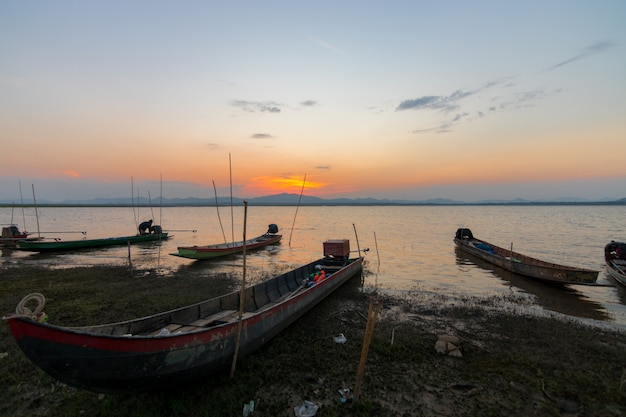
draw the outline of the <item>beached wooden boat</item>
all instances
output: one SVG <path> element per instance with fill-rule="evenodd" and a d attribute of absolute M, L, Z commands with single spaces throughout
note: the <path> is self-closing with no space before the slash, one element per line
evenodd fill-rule
<path fill-rule="evenodd" d="M 271 224 L 265 234 L 244 241 L 240 241 L 200 246 L 179 246 L 176 253 L 171 253 L 171 255 L 196 260 L 204 260 L 222 257 L 242 252 L 244 248 L 248 251 L 262 248 L 266 246 L 279 243 L 283 235 L 276 234 L 279 228 L 274 224 Z"/>
<path fill-rule="evenodd" d="M 45 241 L 27 241 L 21 240 L 17 242 L 16 249 L 24 251 L 41 252 L 68 251 L 103 247 L 110 246 L 115 246 L 165 240 L 169 237 L 167 232 L 159 233 L 114 237 L 90 239 L 70 240 L 62 240 L 58 239 Z"/>
<path fill-rule="evenodd" d="M 38 237 L 29 237 L 30 233 L 20 231 L 16 225 L 10 225 L 10 226 L 2 228 L 2 233 L 0 237 L 0 246 L 7 247 L 12 246 L 16 246 L 17 242 L 26 240 L 31 241 L 37 241 L 42 239 Z"/>
<path fill-rule="evenodd" d="M 4 316 L 19 346 L 30 360 L 56 379 L 76 387 L 97 392 L 118 393 L 132 393 L 183 384 L 230 367 L 236 351 L 239 319 L 242 323 L 237 358 L 251 353 L 267 342 L 347 281 L 362 271 L 363 257 L 349 258 L 348 253 L 335 257 L 333 248 L 349 246 L 349 241 L 324 241 L 324 257 L 308 264 L 245 289 L 243 308 L 240 310 L 241 293 L 237 291 L 185 307 L 138 319 L 105 325 L 69 328 L 38 320 L 42 315 L 42 294 L 31 294 L 39 303 L 38 309 L 24 313 L 23 308 L 29 302 L 22 299 L 15 313 Z M 320 264 L 327 276 L 313 285 L 309 275 L 319 270 Z"/>
<path fill-rule="evenodd" d="M 551 283 L 562 284 L 592 284 L 596 282 L 599 271 L 562 265 L 544 261 L 499 247 L 493 244 L 475 238 L 469 228 L 459 228 L 456 233 L 454 239 L 455 244 L 462 250 L 512 272 L 529 277 Z"/>
<path fill-rule="evenodd" d="M 626 243 L 612 241 L 604 247 L 605 262 L 609 273 L 618 283 L 626 286 Z"/>

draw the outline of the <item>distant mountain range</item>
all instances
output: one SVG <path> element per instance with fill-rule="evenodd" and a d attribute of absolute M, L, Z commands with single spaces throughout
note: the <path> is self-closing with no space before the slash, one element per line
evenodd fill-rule
<path fill-rule="evenodd" d="M 486 200 L 474 202 L 467 202 L 441 198 L 418 201 L 394 199 L 356 198 L 358 199 L 340 198 L 330 199 L 294 194 L 283 193 L 268 196 L 245 199 L 234 197 L 218 197 L 217 202 L 219 206 L 242 205 L 245 200 L 252 206 L 362 206 L 385 205 L 499 205 L 508 204 L 512 205 L 537 204 L 583 204 L 616 205 L 626 204 L 626 197 L 618 200 L 606 199 L 595 201 L 578 198 L 562 198 L 547 200 L 527 200 L 523 199 L 505 200 Z M 136 198 L 132 198 L 100 198 L 88 200 L 67 200 L 60 202 L 38 201 L 38 205 L 57 206 L 130 206 L 134 205 L 145 206 L 212 206 L 216 205 L 216 200 L 207 198 L 151 198 Z M 13 205 L 14 201 L 0 201 L 1 205 Z"/>

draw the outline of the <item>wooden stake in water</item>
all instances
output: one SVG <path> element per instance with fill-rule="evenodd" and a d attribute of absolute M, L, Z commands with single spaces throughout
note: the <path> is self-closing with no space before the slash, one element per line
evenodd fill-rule
<path fill-rule="evenodd" d="M 353 227 L 355 234 L 355 239 L 357 244 L 358 254 L 359 258 L 361 256 L 360 251 L 361 253 L 360 246 L 360 245 L 356 228 L 354 223 L 353 222 Z"/>
<path fill-rule="evenodd" d="M 374 231 L 374 238 L 376 250 L 378 262 L 378 272 L 380 269 L 380 257 L 378 249 L 376 234 Z"/>
<path fill-rule="evenodd" d="M 242 320 L 244 308 L 245 300 L 246 278 L 246 238 L 247 216 L 247 201 L 244 201 L 244 214 L 243 237 L 243 270 L 242 283 L 240 292 L 239 313 L 237 336 L 234 355 L 233 360 L 231 366 L 230 378 L 233 378 L 235 370 L 238 354 L 240 343 L 242 327 Z"/>
<path fill-rule="evenodd" d="M 306 180 L 306 173 L 303 180 L 303 182 L 302 187 L 295 213 L 290 234 L 288 245 L 290 248 L 291 243 L 291 239 L 293 234 L 293 232 L 295 225 L 296 218 L 300 204 L 305 186 Z"/>
<path fill-rule="evenodd" d="M 213 184 L 215 199 L 216 207 L 218 219 L 222 232 L 224 240 L 224 243 L 228 243 L 227 242 L 223 226 L 222 224 L 219 210 L 219 206 L 217 192 L 216 188 L 215 181 L 213 181 L 212 180 Z"/>
<path fill-rule="evenodd" d="M 234 223 L 233 202 L 233 195 L 232 174 L 232 162 L 231 155 L 229 152 L 229 170 L 230 194 L 230 198 L 231 220 L 231 240 L 233 243 L 233 247 L 234 245 L 234 240 L 235 242 L 234 233 Z"/>
<path fill-rule="evenodd" d="M 131 250 L 131 245 L 130 241 L 127 242 L 128 254 L 128 258 L 129 270 L 132 275 L 133 266 L 132 268 Z"/>
<path fill-rule="evenodd" d="M 27 229 L 25 218 L 24 207 L 23 195 L 22 194 L 21 180 L 18 182 L 20 191 L 21 207 L 23 219 L 23 228 L 25 232 Z"/>
<path fill-rule="evenodd" d="M 38 210 L 35 194 L 34 184 L 31 184 L 32 188 L 33 198 L 35 211 L 36 217 L 37 226 L 38 236 L 40 239 L 41 235 L 39 223 Z"/>
<path fill-rule="evenodd" d="M 361 389 L 361 384 L 364 373 L 364 369 L 375 324 L 382 305 L 382 299 L 378 299 L 374 310 L 374 297 L 370 297 L 370 302 L 364 339 L 361 356 L 356 379 L 354 394 L 354 402 L 358 401 Z"/>

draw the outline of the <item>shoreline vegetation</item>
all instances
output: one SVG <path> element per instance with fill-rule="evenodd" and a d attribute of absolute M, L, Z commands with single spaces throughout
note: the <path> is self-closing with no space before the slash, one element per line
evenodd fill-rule
<path fill-rule="evenodd" d="M 626 416 L 626 335 L 625 330 L 581 321 L 556 314 L 539 315 L 514 306 L 522 300 L 498 298 L 473 298 L 453 299 L 422 294 L 418 289 L 402 295 L 366 294 L 358 278 L 354 278 L 255 353 L 238 361 L 234 377 L 229 379 L 228 370 L 192 384 L 134 395 L 108 395 L 79 390 L 52 379 L 28 360 L 18 347 L 5 322 L 0 328 L 0 416 L 241 416 L 244 404 L 256 403 L 252 417 L 294 416 L 294 408 L 309 400 L 320 407 L 317 416 L 586 416 Z M 51 323 L 74 326 L 111 322 L 147 315 L 193 303 L 238 288 L 240 278 L 234 274 L 207 275 L 191 269 L 183 273 L 164 274 L 157 270 L 133 270 L 123 267 L 79 267 L 64 269 L 11 266 L 2 269 L 0 305 L 2 315 L 12 312 L 23 297 L 36 291 L 46 295 L 45 311 Z M 383 303 L 372 335 L 358 402 L 341 402 L 339 391 L 348 388 L 354 391 L 370 303 L 380 299 Z M 251 278 L 259 281 L 282 271 L 270 271 Z M 343 333 L 347 342 L 338 344 L 334 338 Z"/>

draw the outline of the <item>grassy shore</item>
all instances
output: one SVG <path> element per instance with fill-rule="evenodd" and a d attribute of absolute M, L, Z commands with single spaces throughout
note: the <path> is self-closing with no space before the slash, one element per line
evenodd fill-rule
<path fill-rule="evenodd" d="M 338 389 L 354 389 L 371 295 L 363 293 L 358 277 L 343 287 L 260 350 L 239 362 L 233 380 L 227 371 L 186 386 L 131 396 L 98 394 L 74 389 L 52 379 L 28 360 L 18 348 L 5 323 L 0 328 L 0 416 L 241 416 L 244 403 L 254 400 L 257 406 L 252 416 L 294 416 L 294 408 L 307 399 L 320 406 L 317 416 L 626 416 L 626 335 L 619 330 L 594 326 L 563 318 L 514 313 L 497 307 L 501 300 L 464 300 L 441 303 L 421 296 L 418 291 L 401 299 L 386 297 L 372 336 L 359 403 L 340 403 Z M 12 312 L 23 296 L 33 292 L 43 293 L 47 300 L 45 310 L 53 324 L 84 325 L 129 319 L 196 302 L 237 288 L 238 277 L 225 274 L 208 276 L 195 273 L 160 275 L 154 271 L 132 271 L 119 267 L 48 269 L 14 267 L 2 270 L 0 304 L 3 314 Z M 454 335 L 460 339 L 460 357 L 437 353 L 435 346 L 438 335 Z M 339 345 L 332 338 L 342 332 L 348 341 Z"/>

